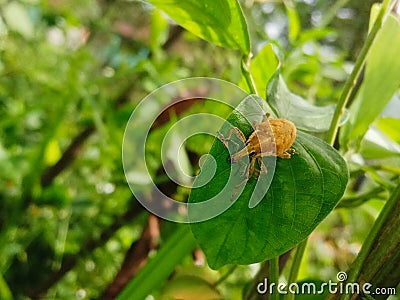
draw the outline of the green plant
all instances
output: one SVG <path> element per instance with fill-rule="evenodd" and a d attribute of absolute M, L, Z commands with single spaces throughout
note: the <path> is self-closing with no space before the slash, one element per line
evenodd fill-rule
<path fill-rule="evenodd" d="M 266 281 L 322 285 L 342 271 L 348 272 L 348 282 L 369 282 L 375 287 L 391 289 L 399 285 L 400 171 L 400 149 L 398 89 L 400 84 L 400 24 L 393 0 L 372 5 L 372 1 L 260 1 L 214 0 L 84 1 L 66 0 L 62 1 L 2 1 L 0 8 L 0 217 L 0 299 L 73 299 L 94 298 L 143 299 L 149 295 L 157 299 L 224 299 L 308 298 L 317 299 L 317 295 L 285 294 L 259 294 L 257 288 Z M 295 122 L 298 132 L 293 148 L 297 152 L 289 159 L 264 158 L 269 173 L 249 178 L 239 192 L 239 199 L 232 199 L 233 190 L 241 178 L 234 177 L 218 200 L 230 207 L 223 213 L 206 221 L 190 224 L 177 224 L 153 217 L 141 206 L 129 190 L 121 161 L 121 146 L 126 123 L 141 99 L 165 83 L 196 76 L 215 77 L 240 86 L 249 94 L 234 110 L 205 97 L 195 97 L 181 105 L 169 106 L 152 125 L 146 140 L 146 169 L 137 168 L 130 176 L 141 179 L 148 170 L 157 188 L 167 196 L 182 202 L 199 203 L 219 193 L 226 185 L 229 172 L 243 172 L 243 165 L 230 163 L 228 150 L 212 136 L 194 135 L 184 142 L 179 130 L 170 135 L 165 144 L 166 165 L 160 144 L 177 122 L 192 114 L 211 113 L 222 118 L 220 131 L 225 137 L 231 126 L 237 126 L 247 137 L 252 131 L 252 121 L 262 119 L 266 112 Z M 192 189 L 177 185 L 164 171 L 168 167 L 176 178 L 198 174 L 196 182 L 204 181 L 213 168 L 212 159 L 204 154 L 215 157 L 216 174 L 207 185 Z M 163 111 L 163 104 L 154 101 L 142 115 L 144 121 L 152 111 Z M 350 298 L 350 294 L 324 294 L 318 298 Z M 143 188 L 140 192 L 148 199 L 154 198 L 154 190 Z M 202 94 L 203 88 L 196 86 L 183 93 Z M 189 210 L 188 218 L 196 218 L 197 211 Z M 379 299 L 388 295 L 362 295 Z M 253 196 L 253 190 L 261 191 L 262 196 Z"/>
<path fill-rule="evenodd" d="M 350 203 L 343 197 L 348 181 L 347 165 L 341 155 L 333 148 L 337 135 L 341 117 L 345 127 L 340 132 L 340 144 L 335 145 L 343 155 L 350 159 L 349 153 L 360 151 L 360 143 L 367 129 L 386 105 L 399 86 L 398 59 L 393 54 L 388 58 L 379 53 L 386 38 L 398 36 L 399 20 L 390 13 L 395 1 L 386 1 L 379 7 L 374 7 L 371 19 L 371 30 L 351 73 L 345 83 L 337 104 L 324 107 L 313 105 L 289 91 L 280 73 L 280 64 L 285 70 L 285 62 L 280 63 L 270 44 L 265 45 L 255 58 L 250 57 L 249 38 L 246 23 L 237 1 L 202 1 L 200 5 L 197 1 L 160 1 L 152 0 L 153 4 L 167 13 L 182 26 L 205 40 L 227 48 L 238 49 L 242 55 L 242 84 L 249 92 L 266 98 L 266 103 L 258 96 L 247 97 L 228 118 L 227 122 L 237 127 L 248 137 L 253 128 L 242 116 L 261 116 L 270 110 L 277 116 L 294 121 L 299 131 L 294 146 L 297 154 L 287 160 L 278 159 L 274 176 L 267 193 L 256 208 L 250 201 L 257 182 L 254 178 L 250 178 L 240 196 L 230 208 L 220 215 L 210 220 L 191 224 L 191 228 L 211 267 L 217 269 L 227 264 L 250 264 L 269 259 L 271 282 L 279 282 L 278 257 L 297 245 L 297 250 L 293 260 L 288 283 L 296 281 L 308 234 L 340 203 Z M 216 140 L 209 153 L 217 160 L 217 170 L 212 180 L 202 187 L 193 189 L 188 202 L 195 203 L 205 201 L 217 195 L 226 186 L 231 166 L 228 153 L 220 141 Z M 366 255 L 377 237 L 375 230 L 382 230 L 382 224 L 385 213 L 382 212 L 350 272 L 352 282 L 362 282 L 367 278 L 374 283 L 371 277 L 358 277 Z M 290 41 L 301 44 L 301 38 L 312 32 L 300 34 L 296 11 L 288 0 L 285 4 L 289 15 Z M 208 175 L 208 168 L 213 168 L 212 161 L 207 159 L 197 180 L 202 181 L 203 174 Z M 359 91 L 354 88 L 367 61 L 366 75 Z M 354 170 L 366 168 L 362 166 L 355 167 L 349 160 L 352 168 L 351 183 L 358 175 Z M 392 196 L 385 209 L 399 200 L 394 189 Z M 319 134 L 327 143 L 301 130 Z M 230 127 L 223 125 L 219 132 L 227 134 Z M 386 62 L 393 66 L 384 76 Z M 388 242 L 387 248 L 394 249 L 398 245 Z M 380 88 L 385 94 L 379 93 L 381 101 L 375 101 Z M 355 204 L 364 195 L 352 197 Z M 229 192 L 220 196 L 221 200 L 229 197 Z M 134 294 L 134 282 L 128 289 Z M 398 37 L 393 46 L 398 51 Z M 124 299 L 129 297 L 128 292 L 119 298 Z M 395 285 L 399 282 L 398 278 L 390 282 Z M 398 175 L 392 184 L 398 184 Z M 271 294 L 271 298 L 277 299 L 277 294 Z M 382 78 L 390 82 L 384 85 Z M 293 298 L 293 294 L 283 298 Z M 375 109 L 368 109 L 371 104 Z M 349 112 L 344 110 L 349 106 Z M 181 246 L 177 245 L 171 251 Z"/>

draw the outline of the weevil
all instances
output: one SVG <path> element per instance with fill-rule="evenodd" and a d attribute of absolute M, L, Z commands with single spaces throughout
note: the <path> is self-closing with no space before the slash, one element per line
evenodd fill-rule
<path fill-rule="evenodd" d="M 267 168 L 263 162 L 261 157 L 274 156 L 286 159 L 289 159 L 295 151 L 292 146 L 296 137 L 296 127 L 291 121 L 284 119 L 269 119 L 269 112 L 263 118 L 261 123 L 255 121 L 253 125 L 254 130 L 247 139 L 241 130 L 236 127 L 231 128 L 226 138 L 220 133 L 217 135 L 227 149 L 229 141 L 239 147 L 239 144 L 232 140 L 232 135 L 235 135 L 244 145 L 244 147 L 230 156 L 231 163 L 237 163 L 245 157 L 249 156 L 250 163 L 246 166 L 242 175 L 249 174 L 245 179 L 236 186 L 232 198 L 236 197 L 238 189 L 246 183 L 253 174 L 257 180 L 260 174 L 265 174 L 268 172 Z M 255 164 L 257 160 L 259 169 L 256 169 Z"/>

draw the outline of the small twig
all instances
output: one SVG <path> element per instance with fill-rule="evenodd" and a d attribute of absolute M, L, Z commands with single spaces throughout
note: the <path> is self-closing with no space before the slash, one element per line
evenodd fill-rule
<path fill-rule="evenodd" d="M 387 189 L 381 186 L 377 186 L 379 187 L 375 188 L 370 191 L 360 195 L 352 197 L 344 198 L 340 201 L 336 208 L 347 208 L 359 206 L 363 204 L 371 199 L 376 198 L 384 198 L 379 195 Z"/>
<path fill-rule="evenodd" d="M 298 244 L 296 248 L 288 279 L 288 284 L 295 283 L 297 282 L 298 275 L 302 259 L 303 258 L 305 249 L 307 244 L 308 238 L 306 238 L 306 239 Z M 295 298 L 295 294 L 291 293 L 289 293 L 283 297 L 285 298 L 283 299 L 294 300 Z"/>
<path fill-rule="evenodd" d="M 41 177 L 41 186 L 45 187 L 50 185 L 54 179 L 56 177 L 65 169 L 69 166 L 78 155 L 84 143 L 88 138 L 90 136 L 95 132 L 95 127 L 91 126 L 85 128 L 82 132 L 75 137 L 70 145 L 62 155 L 55 165 L 52 166 L 45 170 Z"/>
<path fill-rule="evenodd" d="M 378 15 L 370 32 L 358 58 L 357 59 L 354 67 L 343 88 L 342 94 L 341 94 L 328 132 L 326 137 L 326 141 L 331 145 L 333 145 L 338 131 L 339 122 L 344 110 L 348 103 L 355 94 L 351 92 L 356 84 L 357 79 L 360 75 L 376 36 L 383 24 L 386 16 L 390 12 L 394 5 L 395 1 L 388 0 L 384 0 L 384 1 Z"/>
<path fill-rule="evenodd" d="M 139 240 L 133 243 L 131 247 L 126 254 L 125 259 L 119 271 L 113 280 L 105 290 L 100 299 L 103 300 L 108 300 L 115 299 L 116 297 L 126 285 L 139 271 L 147 261 L 149 252 L 157 247 L 159 235 L 159 222 L 157 217 L 153 215 L 149 215 L 147 226 L 143 229 L 142 234 Z"/>
<path fill-rule="evenodd" d="M 72 163 L 78 155 L 83 145 L 86 141 L 97 129 L 93 126 L 88 126 L 81 131 L 72 141 L 69 147 L 65 151 L 55 165 L 50 167 L 44 171 L 41 177 L 41 185 L 45 187 L 50 185 L 56 177 Z M 165 51 L 172 47 L 176 41 L 178 41 L 184 30 L 181 26 L 177 26 L 172 28 L 170 35 L 168 39 L 162 47 L 163 50 Z M 115 104 L 116 108 L 123 106 L 127 102 L 129 94 L 132 88 L 130 84 L 129 87 L 125 88 L 122 92 L 116 99 Z"/>
<path fill-rule="evenodd" d="M 279 298 L 279 294 L 277 288 L 276 288 L 279 284 L 279 260 L 279 256 L 274 258 L 273 258 L 269 261 L 270 273 L 270 278 L 271 284 L 274 283 L 275 285 L 275 289 L 271 290 L 270 293 L 270 298 L 273 300 L 278 300 Z"/>
<path fill-rule="evenodd" d="M 352 283 L 358 282 L 360 273 L 369 254 L 379 233 L 383 227 L 385 223 L 393 208 L 400 199 L 400 183 L 396 188 L 392 194 L 390 198 L 383 208 L 374 224 L 364 242 L 361 249 L 351 267 L 349 275 L 347 282 Z M 349 300 L 352 294 L 344 294 L 344 300 Z"/>
<path fill-rule="evenodd" d="M 163 44 L 162 49 L 165 51 L 171 48 L 179 39 L 182 35 L 184 31 L 184 29 L 180 26 L 175 26 L 171 28 L 170 32 L 169 37 L 165 43 Z"/>
<path fill-rule="evenodd" d="M 253 78 L 250 72 L 249 68 L 250 60 L 250 56 L 248 57 L 243 57 L 241 63 L 241 70 L 242 74 L 244 77 L 247 85 L 251 94 L 253 94 L 258 95 L 255 83 Z"/>
<path fill-rule="evenodd" d="M 237 266 L 238 265 L 232 265 L 224 275 L 219 278 L 216 282 L 211 285 L 214 287 L 215 287 L 222 283 L 224 281 L 236 270 Z"/>
<path fill-rule="evenodd" d="M 337 12 L 338 12 L 340 8 L 344 7 L 350 1 L 348 0 L 338 0 L 332 5 L 330 5 L 330 7 L 324 14 L 321 21 L 317 26 L 319 28 L 324 28 L 331 23 L 333 19 L 337 16 Z"/>
<path fill-rule="evenodd" d="M 121 228 L 130 222 L 143 212 L 144 210 L 137 200 L 133 198 L 130 208 L 121 216 L 117 217 L 113 224 L 103 230 L 100 236 L 96 238 L 93 237 L 87 240 L 79 251 L 79 252 L 72 256 L 67 256 L 63 257 L 60 268 L 49 276 L 49 278 L 43 285 L 35 287 L 35 289 L 29 293 L 31 298 L 39 299 L 45 296 L 46 292 L 60 280 L 64 277 L 64 275 L 74 268 L 80 260 L 89 255 L 97 248 L 102 246 Z"/>

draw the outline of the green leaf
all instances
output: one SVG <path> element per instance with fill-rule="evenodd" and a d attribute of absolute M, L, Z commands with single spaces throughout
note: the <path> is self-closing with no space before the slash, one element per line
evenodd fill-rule
<path fill-rule="evenodd" d="M 385 117 L 387 118 L 382 118 L 376 121 L 376 126 L 390 138 L 398 143 L 400 143 L 400 131 L 398 130 L 400 127 L 400 118 L 395 118 Z"/>
<path fill-rule="evenodd" d="M 376 226 L 381 225 L 374 239 L 362 266 L 359 278 L 357 278 L 357 281 L 364 279 L 366 280 L 375 286 L 384 287 L 394 287 L 400 283 L 400 268 L 398 267 L 400 263 L 400 253 L 398 250 L 400 247 L 400 242 L 398 238 L 400 234 L 400 201 L 398 200 L 400 197 L 400 185 L 398 185 L 385 205 L 386 207 L 381 212 L 379 218 L 382 223 L 377 221 Z"/>
<path fill-rule="evenodd" d="M 337 204 L 344 192 L 348 179 L 348 172 L 346 163 L 337 151 L 322 140 L 298 131 L 296 140 L 292 147 L 297 151 L 290 159 L 277 158 L 275 173 L 268 166 L 268 176 L 273 177 L 270 187 L 260 203 L 253 208 L 248 207 L 258 182 L 254 177 L 250 178 L 239 197 L 235 200 L 231 200 L 232 206 L 220 215 L 206 221 L 191 224 L 192 231 L 199 244 L 205 253 L 210 267 L 216 269 L 226 264 L 250 264 L 275 257 L 285 252 L 307 237 Z M 210 173 L 208 169 L 213 167 L 213 161 L 217 161 L 217 166 L 214 176 L 204 185 L 198 188 L 193 188 L 189 199 L 189 203 L 197 203 L 205 201 L 213 197 L 225 189 L 229 179 L 230 171 L 234 172 L 237 164 L 231 165 L 229 161 L 229 153 L 220 141 L 216 139 L 209 153 L 214 159 L 206 159 L 201 172 L 195 181 L 194 186 L 201 186 L 197 182 L 204 182 Z M 225 136 L 229 127 L 229 123 L 237 127 L 247 136 L 251 133 L 252 129 L 249 123 L 244 117 L 255 118 L 254 107 L 259 106 L 258 117 L 265 113 L 260 109 L 266 105 L 261 98 L 252 96 L 245 99 L 230 116 L 219 131 Z M 222 193 L 221 201 L 231 196 L 234 190 L 230 185 L 227 193 Z M 189 218 L 197 213 L 189 211 Z M 236 176 L 238 181 L 242 181 L 240 176 Z M 263 178 L 261 174 L 258 181 Z"/>
<path fill-rule="evenodd" d="M 117 300 L 132 299 L 144 299 L 151 293 L 158 289 L 173 272 L 184 256 L 191 252 L 195 247 L 195 241 L 187 225 L 178 225 L 174 233 L 169 238 L 157 253 L 126 286 L 118 296 Z"/>
<path fill-rule="evenodd" d="M 272 44 L 266 44 L 251 62 L 250 67 L 250 71 L 252 75 L 254 82 L 256 86 L 257 92 L 260 95 L 265 95 L 266 88 L 269 81 L 278 68 L 280 63 L 278 58 L 275 54 L 273 50 Z M 241 87 L 245 87 L 246 86 L 244 77 L 242 78 Z"/>
<path fill-rule="evenodd" d="M 60 158 L 62 154 L 57 140 L 55 139 L 51 139 L 48 143 L 45 149 L 44 154 L 44 160 L 47 166 L 48 165 L 52 165 L 56 163 Z"/>
<path fill-rule="evenodd" d="M 383 158 L 397 155 L 398 157 L 400 154 L 400 145 L 396 143 L 391 139 L 379 130 L 373 126 L 366 132 L 364 139 L 361 142 L 360 148 L 360 152 L 364 158 L 372 159 Z"/>
<path fill-rule="evenodd" d="M 268 84 L 267 93 L 267 100 L 270 105 L 279 116 L 290 120 L 295 123 L 298 128 L 311 132 L 324 132 L 328 131 L 336 106 L 334 104 L 326 106 L 317 106 L 313 105 L 299 96 L 290 92 L 283 79 L 279 74 L 279 72 L 276 72 Z M 341 123 L 345 122 L 347 118 L 347 113 L 345 113 Z"/>
<path fill-rule="evenodd" d="M 351 267 L 348 277 L 348 282 L 368 282 L 374 287 L 395 287 L 400 281 L 400 252 L 398 251 L 400 247 L 400 241 L 398 237 L 400 233 L 400 184 L 397 184 L 390 197 L 386 203 L 364 241 L 361 249 Z M 387 299 L 385 297 L 378 299 Z"/>
<path fill-rule="evenodd" d="M 355 99 L 349 110 L 350 114 L 349 122 L 343 127 L 340 133 L 340 142 L 342 146 L 347 147 L 352 140 L 357 146 L 368 129 L 369 125 L 376 119 L 400 86 L 400 56 L 397 54 L 400 53 L 400 21 L 396 16 L 391 14 L 381 28 L 370 51 L 367 61 L 365 75 L 363 82 Z M 372 13 L 379 7 L 374 5 Z"/>
<path fill-rule="evenodd" d="M 236 0 L 221 0 L 217 1 L 211 0 L 204 0 L 200 1 L 194 0 L 187 0 L 183 1 L 177 0 L 148 0 L 154 5 L 165 12 L 180 25 L 194 34 L 208 41 L 227 48 L 238 49 L 245 55 L 250 54 L 250 41 L 246 22 L 239 4 Z"/>
<path fill-rule="evenodd" d="M 152 13 L 151 20 L 150 44 L 150 48 L 153 52 L 160 48 L 163 43 L 167 40 L 168 26 L 168 21 L 164 17 L 159 9 L 154 9 Z"/>

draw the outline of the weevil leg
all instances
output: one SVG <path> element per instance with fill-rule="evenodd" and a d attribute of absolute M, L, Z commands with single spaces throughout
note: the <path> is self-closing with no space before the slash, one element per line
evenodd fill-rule
<path fill-rule="evenodd" d="M 240 130 L 236 127 L 234 127 L 229 131 L 227 139 L 231 139 L 232 134 L 235 134 L 237 137 L 238 138 L 244 143 L 246 142 L 246 138 L 241 130 Z"/>
<path fill-rule="evenodd" d="M 249 169 L 248 178 L 252 178 L 251 177 L 254 173 L 258 171 L 255 167 L 256 157 L 254 156 L 252 156 L 249 165 Z"/>
<path fill-rule="evenodd" d="M 249 164 L 247 164 L 245 168 L 240 177 L 246 176 L 246 180 L 248 180 L 253 174 L 255 170 L 255 163 L 256 159 L 255 157 L 251 157 Z"/>
<path fill-rule="evenodd" d="M 248 179 L 249 178 L 245 178 L 245 179 L 235 186 L 234 190 L 231 197 L 231 200 L 235 199 L 237 195 L 239 188 L 240 188 L 244 185 L 245 185 Z"/>
<path fill-rule="evenodd" d="M 262 159 L 262 158 L 261 154 L 258 154 L 254 156 L 255 160 L 256 158 L 260 169 L 258 169 L 254 167 L 255 176 L 256 180 L 258 178 L 260 174 L 267 174 L 268 172 L 267 168 Z"/>
<path fill-rule="evenodd" d="M 246 141 L 246 138 L 242 132 L 236 127 L 233 127 L 229 132 L 226 138 L 219 132 L 217 132 L 217 136 L 228 150 L 229 146 L 228 144 L 229 142 L 233 143 L 237 149 L 236 149 L 237 151 L 240 147 L 240 145 L 232 139 L 232 135 L 235 134 L 237 138 L 243 142 L 244 145 Z"/>
<path fill-rule="evenodd" d="M 261 156 L 259 157 L 257 157 L 258 163 L 260 167 L 259 173 L 262 174 L 267 174 L 268 172 L 267 168 L 263 161 Z"/>
<path fill-rule="evenodd" d="M 290 159 L 291 157 L 291 155 L 295 154 L 295 150 L 294 149 L 290 149 L 280 155 L 278 156 L 281 158 Z"/>
<path fill-rule="evenodd" d="M 250 164 L 244 164 L 243 162 L 244 168 L 241 174 L 240 173 L 240 177 L 242 177 L 246 175 L 246 176 L 246 178 L 248 178 L 251 176 L 247 176 L 248 173 L 249 175 L 250 169 Z"/>
<path fill-rule="evenodd" d="M 238 161 L 237 163 L 238 165 L 242 165 L 243 167 L 242 171 L 240 173 L 239 172 L 239 167 L 241 166 L 236 167 L 238 168 L 235 173 L 236 176 L 239 173 L 239 175 L 240 178 L 244 176 L 248 173 L 248 170 L 249 166 L 243 162 L 242 161 Z"/>
<path fill-rule="evenodd" d="M 249 164 L 245 166 L 244 170 L 242 173 L 240 177 L 246 176 L 240 183 L 235 186 L 231 199 L 232 201 L 235 197 L 236 198 L 238 191 L 242 186 L 246 184 L 249 179 L 253 174 L 253 173 L 257 171 L 255 168 L 255 165 L 256 157 L 252 157 Z"/>
<path fill-rule="evenodd" d="M 256 180 L 257 179 L 258 179 L 260 174 L 260 170 L 256 168 L 255 168 L 253 172 L 253 174 Z"/>

